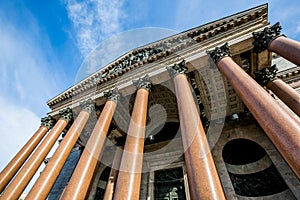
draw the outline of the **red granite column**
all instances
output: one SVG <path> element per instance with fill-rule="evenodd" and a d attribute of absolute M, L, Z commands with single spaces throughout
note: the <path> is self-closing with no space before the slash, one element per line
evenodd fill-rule
<path fill-rule="evenodd" d="M 299 155 L 300 149 L 300 129 L 299 125 L 294 118 L 287 113 L 265 90 L 228 56 L 230 53 L 227 44 L 219 48 L 217 47 L 214 51 L 208 52 L 215 62 L 222 73 L 227 79 L 248 108 L 254 117 L 287 162 L 298 177 L 300 178 L 300 159 Z"/>
<path fill-rule="evenodd" d="M 187 69 L 183 60 L 182 62 L 167 68 L 170 74 L 173 78 L 176 93 L 179 115 L 182 139 L 185 152 L 184 154 L 186 165 L 191 199 L 196 200 L 204 199 L 205 200 L 226 199 L 223 190 L 211 153 L 203 127 L 192 94 L 188 81 L 184 73 Z"/>
<path fill-rule="evenodd" d="M 4 190 L 7 185 L 11 180 L 24 163 L 42 139 L 46 134 L 48 130 L 52 128 L 55 122 L 55 120 L 50 116 L 48 116 L 41 119 L 41 125 L 37 131 L 34 134 L 22 148 L 14 157 L 3 170 L 0 175 L 0 193 Z"/>
<path fill-rule="evenodd" d="M 26 198 L 31 200 L 35 199 L 38 200 L 42 199 L 46 199 L 62 169 L 68 157 L 83 129 L 94 107 L 93 100 L 89 99 L 81 103 L 81 111 L 64 137 L 62 141 L 43 171 L 31 189 Z"/>
<path fill-rule="evenodd" d="M 287 38 L 283 35 L 280 35 L 281 27 L 279 23 L 279 22 L 269 28 L 266 28 L 262 31 L 253 33 L 254 39 L 255 39 L 254 44 L 254 49 L 258 52 L 268 49 L 268 50 L 276 53 L 288 60 L 299 66 L 300 66 L 300 43 L 297 41 L 292 40 Z"/>
<path fill-rule="evenodd" d="M 5 190 L 0 198 L 0 200 L 17 199 L 22 193 L 36 172 L 47 155 L 58 138 L 67 125 L 69 121 L 72 117 L 72 112 L 70 109 L 66 109 L 60 112 L 61 117 L 49 133 L 40 144 L 16 176 Z"/>
<path fill-rule="evenodd" d="M 109 179 L 106 186 L 105 194 L 103 199 L 106 200 L 112 200 L 113 198 L 114 190 L 118 175 L 120 165 L 122 157 L 123 149 L 123 147 L 118 146 L 116 149 L 115 155 L 114 158 L 112 165 L 111 170 L 109 177 Z"/>
<path fill-rule="evenodd" d="M 276 66 L 277 65 L 270 66 L 272 67 L 262 69 L 262 70 L 255 72 L 255 79 L 260 85 L 265 86 L 269 89 L 273 91 L 276 96 L 282 100 L 285 104 L 299 116 L 300 116 L 300 94 L 296 92 L 293 88 L 284 82 L 280 79 L 277 78 L 276 74 L 278 70 Z"/>
<path fill-rule="evenodd" d="M 300 94 L 296 92 L 293 88 L 284 82 L 280 79 L 276 79 L 272 81 L 271 81 L 267 84 L 267 88 L 271 89 L 285 104 L 299 116 L 300 116 Z"/>
<path fill-rule="evenodd" d="M 297 41 L 292 40 L 287 38 L 283 36 L 281 36 L 271 41 L 271 42 L 269 45 L 268 50 L 276 53 L 295 64 L 299 66 L 300 66 L 300 43 Z"/>
<path fill-rule="evenodd" d="M 141 78 L 137 81 L 134 81 L 134 85 L 138 88 L 135 101 L 130 123 L 128 129 L 127 136 L 121 163 L 114 196 L 114 200 L 139 200 L 141 176 L 143 161 L 144 142 L 147 111 L 149 91 L 151 87 L 151 83 L 148 76 L 143 77 L 145 78 Z"/>
<path fill-rule="evenodd" d="M 60 199 L 63 200 L 63 199 L 67 200 L 72 199 L 84 199 L 87 193 L 99 159 L 106 137 L 116 106 L 118 97 L 118 92 L 115 88 L 115 90 L 111 90 L 105 93 L 105 95 L 108 99 L 99 118 L 96 123 L 96 124 L 84 150 L 69 182 L 65 190 Z"/>

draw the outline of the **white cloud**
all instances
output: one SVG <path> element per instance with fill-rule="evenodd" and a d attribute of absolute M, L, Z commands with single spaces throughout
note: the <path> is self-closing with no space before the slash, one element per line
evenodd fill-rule
<path fill-rule="evenodd" d="M 29 139 L 38 128 L 40 124 L 40 118 L 46 115 L 49 110 L 45 102 L 56 94 L 58 85 L 62 83 L 56 79 L 58 72 L 51 71 L 53 65 L 58 65 L 54 57 L 51 53 L 52 49 L 48 39 L 47 34 L 41 31 L 34 18 L 28 13 L 22 18 L 22 22 L 27 26 L 21 26 L 13 17 L 7 16 L 0 12 L 0 95 L 0 136 L 3 142 L 0 146 L 1 157 L 0 158 L 0 169 L 1 171 L 12 158 Z"/>
<path fill-rule="evenodd" d="M 119 33 L 114 35 L 103 42 L 92 51 L 86 58 L 83 62 L 78 71 L 76 79 L 76 82 L 79 81 L 109 63 L 131 50 L 138 47 L 145 45 L 149 43 L 166 37 L 177 33 L 176 31 L 169 29 L 149 27 L 144 28 L 135 29 Z"/>
<path fill-rule="evenodd" d="M 40 125 L 40 118 L 35 114 L 29 110 L 24 108 L 20 106 L 15 105 L 0 96 L 0 120 L 1 124 L 0 129 L 1 137 L 4 142 L 0 146 L 0 151 L 2 155 L 0 158 L 0 164 L 1 168 L 5 166 L 9 161 L 21 148 L 25 143 L 30 138 Z"/>
<path fill-rule="evenodd" d="M 2 171 L 9 162 L 23 146 L 33 135 L 40 125 L 40 118 L 35 114 L 31 111 L 20 106 L 11 103 L 11 102 L 0 96 L 0 120 L 1 124 L 0 129 L 1 137 L 4 142 L 0 146 L 1 157 L 0 158 L 0 170 Z M 44 167 L 44 164 L 42 164 L 35 175 L 32 180 L 28 185 L 25 190 L 25 192 L 28 192 L 38 177 L 40 173 Z M 49 154 L 49 155 L 53 154 L 53 149 L 57 148 L 57 145 L 54 147 Z"/>
<path fill-rule="evenodd" d="M 0 95 L 20 106 L 31 110 L 41 115 L 45 115 L 48 110 L 46 103 L 46 101 L 56 94 L 60 83 L 62 82 L 57 79 L 57 72 L 51 70 L 53 65 L 59 65 L 51 53 L 51 48 L 46 34 L 40 32 L 39 28 L 33 19 L 30 19 L 25 30 L 18 27 L 18 25 L 8 21 L 0 20 L 0 68 L 0 86 L 1 88 Z"/>
<path fill-rule="evenodd" d="M 124 16 L 122 11 L 122 7 L 124 0 L 89 0 L 85 1 L 69 0 L 65 0 L 66 6 L 68 13 L 69 18 L 72 22 L 75 30 L 76 39 L 76 43 L 82 55 L 85 56 L 89 54 L 102 40 L 108 36 L 121 30 L 121 20 Z"/>
<path fill-rule="evenodd" d="M 296 29 L 296 33 L 300 34 L 300 22 L 298 22 L 297 25 Z"/>

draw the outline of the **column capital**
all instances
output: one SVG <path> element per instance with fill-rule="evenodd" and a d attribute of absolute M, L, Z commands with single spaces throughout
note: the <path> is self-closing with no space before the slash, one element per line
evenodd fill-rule
<path fill-rule="evenodd" d="M 179 74 L 186 74 L 187 70 L 188 70 L 186 66 L 185 65 L 185 60 L 183 60 L 179 63 L 175 63 L 175 64 L 171 66 L 167 66 L 166 68 L 169 73 L 169 74 L 172 78 L 178 75 Z"/>
<path fill-rule="evenodd" d="M 104 92 L 104 96 L 105 96 L 107 100 L 114 101 L 116 103 L 118 102 L 120 95 L 119 90 L 118 92 L 118 88 L 115 88 Z"/>
<path fill-rule="evenodd" d="M 71 109 L 69 108 L 64 109 L 59 111 L 60 117 L 60 119 L 66 120 L 67 122 L 72 121 L 73 118 L 73 114 Z"/>
<path fill-rule="evenodd" d="M 228 44 L 229 43 L 225 43 L 225 44 L 219 47 L 217 47 L 213 50 L 211 50 L 207 51 L 207 53 L 212 59 L 216 64 L 223 58 L 229 56 L 229 57 L 231 56 L 230 51 Z"/>
<path fill-rule="evenodd" d="M 95 107 L 94 102 L 93 100 L 89 98 L 90 99 L 85 100 L 81 102 L 80 101 L 80 105 L 81 109 L 90 113 L 94 110 Z"/>
<path fill-rule="evenodd" d="M 255 73 L 255 79 L 261 86 L 265 86 L 271 81 L 277 78 L 277 73 L 278 69 L 275 64 L 274 66 L 273 64 L 273 66 L 265 68 L 261 70 L 253 72 Z"/>
<path fill-rule="evenodd" d="M 51 129 L 54 125 L 56 122 L 56 121 L 52 116 L 48 115 L 48 116 L 41 118 L 41 126 L 43 126 L 49 129 Z"/>
<path fill-rule="evenodd" d="M 281 34 L 280 33 L 282 28 L 279 22 L 277 22 L 277 23 L 270 27 L 268 27 L 261 31 L 252 33 L 254 38 L 254 43 L 253 41 L 254 48 L 254 52 L 259 53 L 265 50 L 267 50 L 271 42 L 275 39 L 280 36 L 285 36 Z"/>
<path fill-rule="evenodd" d="M 143 88 L 149 91 L 150 92 L 152 88 L 152 82 L 149 77 L 149 75 L 145 75 L 147 76 L 142 77 L 137 80 L 133 80 L 133 86 L 134 84 L 137 88 L 138 89 Z"/>

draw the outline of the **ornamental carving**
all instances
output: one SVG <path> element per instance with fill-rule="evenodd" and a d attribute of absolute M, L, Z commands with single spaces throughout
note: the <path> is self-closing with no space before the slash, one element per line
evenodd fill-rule
<path fill-rule="evenodd" d="M 266 28 L 262 31 L 258 32 L 253 32 L 254 41 L 253 43 L 254 47 L 254 51 L 255 53 L 259 53 L 265 50 L 267 50 L 271 42 L 275 39 L 280 36 L 282 36 L 280 33 L 282 28 L 279 22 L 278 22 L 271 27 Z"/>
<path fill-rule="evenodd" d="M 116 102 L 119 100 L 120 94 L 118 90 L 118 88 L 113 88 L 115 89 L 109 90 L 104 92 L 104 96 L 107 98 L 105 99 Z"/>
<path fill-rule="evenodd" d="M 124 58 L 117 63 L 113 68 L 107 71 L 102 74 L 101 78 L 104 78 L 108 76 L 109 75 L 111 75 L 123 70 L 124 69 L 129 67 L 130 66 L 140 62 L 147 59 L 152 56 L 164 51 L 167 49 L 163 46 L 156 48 L 152 49 L 152 48 L 141 49 L 128 57 L 129 58 Z"/>
<path fill-rule="evenodd" d="M 174 77 L 178 75 L 179 74 L 185 74 L 187 71 L 188 70 L 186 66 L 185 65 L 185 60 L 183 60 L 179 63 L 175 63 L 174 65 L 166 67 L 166 68 L 169 73 L 171 77 Z"/>
<path fill-rule="evenodd" d="M 149 75 L 147 75 L 143 77 L 138 79 L 139 80 L 133 80 L 133 86 L 134 84 L 137 88 L 138 89 L 143 88 L 149 91 L 151 91 L 152 87 L 152 82 L 149 77 Z"/>
<path fill-rule="evenodd" d="M 213 50 L 207 51 L 207 54 L 211 57 L 214 62 L 215 63 L 217 64 L 219 60 L 220 60 L 225 57 L 230 56 L 231 56 L 230 51 L 228 44 L 229 43 L 225 43 L 225 44 L 219 47 L 217 47 Z"/>
<path fill-rule="evenodd" d="M 277 77 L 278 67 L 277 69 L 276 65 L 274 65 L 268 68 L 265 68 L 259 71 L 254 72 L 255 74 L 255 79 L 260 85 L 265 86 L 271 81 L 276 79 Z"/>
<path fill-rule="evenodd" d="M 116 60 L 93 75 L 89 77 L 83 82 L 78 84 L 74 87 L 47 103 L 50 107 L 84 91 L 99 84 L 102 84 L 140 66 L 150 63 L 156 62 L 161 59 L 164 58 L 195 44 L 203 42 L 246 23 L 251 23 L 257 20 L 262 21 L 266 20 L 267 6 L 264 5 L 249 11 L 241 13 L 233 17 L 225 18 L 221 20 L 201 26 L 179 34 L 148 45 L 145 47 L 141 47 L 133 50 L 125 54 L 120 58 Z"/>
<path fill-rule="evenodd" d="M 73 114 L 71 109 L 69 108 L 64 109 L 59 111 L 60 119 L 67 120 L 65 121 L 69 122 L 73 120 Z"/>
<path fill-rule="evenodd" d="M 80 102 L 80 105 L 81 109 L 90 113 L 94 110 L 95 107 L 94 102 L 92 99 L 90 99 Z"/>
<path fill-rule="evenodd" d="M 41 118 L 41 126 L 43 126 L 47 128 L 47 129 L 51 129 L 54 125 L 56 122 L 56 120 L 51 116 L 49 115 L 43 118 Z"/>

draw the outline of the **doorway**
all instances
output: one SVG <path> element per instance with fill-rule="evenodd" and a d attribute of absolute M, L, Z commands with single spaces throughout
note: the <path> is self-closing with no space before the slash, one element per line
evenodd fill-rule
<path fill-rule="evenodd" d="M 155 171 L 154 195 L 154 200 L 186 200 L 185 193 L 184 180 L 183 175 L 183 171 L 181 167 L 178 168 L 168 169 L 167 169 Z"/>

